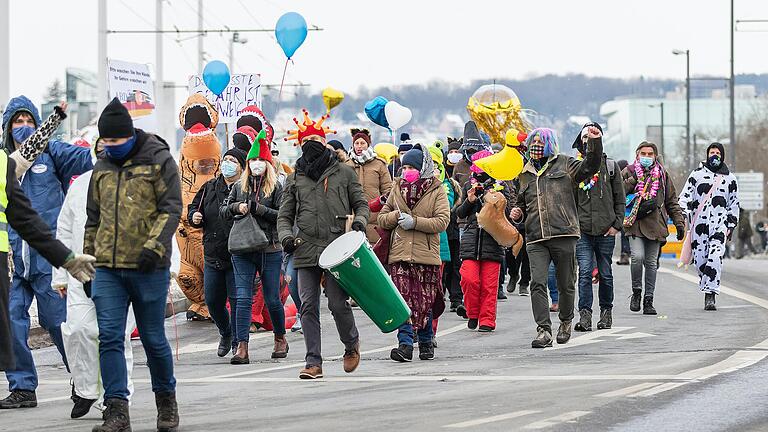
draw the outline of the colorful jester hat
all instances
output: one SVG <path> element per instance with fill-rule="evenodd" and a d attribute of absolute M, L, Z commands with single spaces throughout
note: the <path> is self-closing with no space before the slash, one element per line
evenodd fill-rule
<path fill-rule="evenodd" d="M 304 115 L 303 121 L 300 123 L 295 117 L 293 120 L 296 124 L 298 128 L 297 130 L 289 130 L 288 135 L 285 139 L 285 141 L 293 140 L 297 141 L 295 145 L 300 145 L 303 138 L 310 136 L 315 135 L 325 138 L 327 133 L 331 133 L 335 134 L 337 132 L 323 125 L 323 123 L 329 116 L 328 114 L 324 115 L 318 120 L 316 122 L 310 119 L 307 109 L 303 109 L 302 111 Z"/>
<path fill-rule="evenodd" d="M 256 159 L 258 158 L 272 163 L 272 159 L 271 148 L 270 144 L 267 140 L 267 133 L 263 128 L 256 137 L 256 139 L 247 155 L 246 160 Z"/>

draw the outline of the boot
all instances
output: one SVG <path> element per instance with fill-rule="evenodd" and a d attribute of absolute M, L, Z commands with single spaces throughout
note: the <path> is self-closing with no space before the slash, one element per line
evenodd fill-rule
<path fill-rule="evenodd" d="M 515 282 L 511 277 L 509 281 L 507 284 L 506 291 L 509 293 L 513 293 L 515 292 L 516 284 Z"/>
<path fill-rule="evenodd" d="M 587 309 L 583 309 L 579 311 L 580 317 L 579 322 L 575 325 L 574 329 L 581 332 L 592 331 L 592 311 Z"/>
<path fill-rule="evenodd" d="M 237 349 L 235 353 L 230 362 L 232 365 L 239 364 L 249 364 L 248 342 L 238 342 Z"/>
<path fill-rule="evenodd" d="M 618 265 L 629 265 L 630 263 L 630 255 L 625 253 L 622 253 L 619 260 L 617 262 Z"/>
<path fill-rule="evenodd" d="M 106 408 L 103 414 L 104 421 L 102 425 L 93 427 L 91 432 L 131 432 L 128 401 L 114 398 L 110 398 L 105 401 Z"/>
<path fill-rule="evenodd" d="M 478 323 L 479 323 L 478 319 L 469 319 L 467 325 L 469 329 L 473 330 L 477 329 Z"/>
<path fill-rule="evenodd" d="M 502 286 L 499 286 L 498 289 L 497 296 L 497 300 L 506 300 L 507 298 L 507 297 Z"/>
<path fill-rule="evenodd" d="M 413 351 L 413 345 L 401 344 L 398 347 L 391 350 L 390 358 L 397 362 L 408 362 L 412 361 Z"/>
<path fill-rule="evenodd" d="M 612 326 L 612 309 L 601 309 L 600 319 L 597 324 L 597 329 L 599 330 L 606 329 L 610 329 Z"/>
<path fill-rule="evenodd" d="M 360 344 L 359 338 L 352 349 L 345 349 L 345 352 L 343 356 L 343 368 L 346 373 L 351 373 L 356 370 L 360 363 Z"/>
<path fill-rule="evenodd" d="M 705 293 L 705 305 L 704 310 L 709 311 L 716 311 L 715 300 L 716 293 Z"/>
<path fill-rule="evenodd" d="M 643 300 L 643 314 L 646 315 L 655 315 L 658 313 L 657 312 L 653 305 L 653 297 L 651 296 L 645 296 Z"/>
<path fill-rule="evenodd" d="M 641 296 L 642 291 L 641 290 L 633 289 L 633 291 L 630 302 L 630 310 L 633 312 L 639 312 L 640 310 Z"/>
<path fill-rule="evenodd" d="M 424 342 L 426 343 L 419 342 L 419 360 L 430 360 L 434 359 L 434 345 L 430 342 Z"/>
<path fill-rule="evenodd" d="M 227 355 L 230 351 L 232 347 L 232 335 L 228 336 L 222 336 L 219 343 L 218 347 L 217 352 L 218 357 L 223 357 Z"/>
<path fill-rule="evenodd" d="M 178 409 L 175 394 L 175 392 L 160 392 L 155 394 L 156 406 L 158 411 L 157 422 L 157 432 L 174 432 L 177 430 L 179 423 Z"/>
<path fill-rule="evenodd" d="M 271 356 L 272 359 L 281 358 L 286 358 L 289 348 L 287 341 L 284 334 L 280 335 L 274 334 L 274 347 L 273 352 Z"/>
<path fill-rule="evenodd" d="M 519 288 L 519 296 L 529 296 L 529 289 L 528 285 L 520 285 Z"/>
<path fill-rule="evenodd" d="M 537 330 L 538 332 L 536 337 L 531 344 L 532 348 L 539 348 L 552 347 L 552 338 L 551 331 L 542 327 L 538 327 Z"/>
<path fill-rule="evenodd" d="M 11 391 L 10 395 L 4 399 L 0 400 L 0 409 L 32 408 L 37 406 L 36 394 L 35 391 L 19 390 Z"/>
<path fill-rule="evenodd" d="M 564 344 L 568 342 L 571 336 L 571 321 L 563 321 L 560 325 L 558 331 L 556 339 L 558 344 Z"/>

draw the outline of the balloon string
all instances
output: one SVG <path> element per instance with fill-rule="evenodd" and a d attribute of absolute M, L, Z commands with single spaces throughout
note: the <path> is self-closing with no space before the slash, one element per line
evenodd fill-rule
<path fill-rule="evenodd" d="M 287 57 L 285 64 L 283 74 L 281 80 L 279 91 L 278 101 L 277 105 L 277 109 L 275 113 L 275 118 L 278 115 L 280 107 L 282 97 L 282 93 L 286 74 L 289 61 L 292 59 L 288 58 Z"/>

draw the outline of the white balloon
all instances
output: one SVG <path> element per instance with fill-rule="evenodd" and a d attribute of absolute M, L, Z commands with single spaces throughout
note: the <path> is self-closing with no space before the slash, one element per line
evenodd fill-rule
<path fill-rule="evenodd" d="M 412 117 L 412 113 L 410 109 L 394 101 L 389 101 L 385 106 L 385 115 L 390 129 L 395 130 L 399 129 L 408 123 Z"/>

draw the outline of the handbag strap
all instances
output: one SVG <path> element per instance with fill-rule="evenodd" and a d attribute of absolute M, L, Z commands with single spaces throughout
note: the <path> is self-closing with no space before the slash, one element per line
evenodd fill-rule
<path fill-rule="evenodd" d="M 725 177 L 719 174 L 716 174 L 712 186 L 699 205 L 693 219 L 692 218 L 690 225 L 694 226 L 704 208 L 711 198 L 716 188 L 719 187 Z"/>

